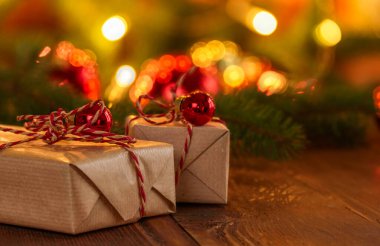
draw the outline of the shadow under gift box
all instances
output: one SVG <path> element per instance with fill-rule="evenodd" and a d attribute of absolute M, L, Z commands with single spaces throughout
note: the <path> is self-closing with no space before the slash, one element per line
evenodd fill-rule
<path fill-rule="evenodd" d="M 0 222 L 10 224 L 43 229 L 73 234 L 135 222 L 140 218 L 139 208 L 140 200 L 135 169 L 126 150 L 115 145 L 96 143 L 85 143 L 65 140 L 49 145 L 39 140 L 15 146 L 0 151 Z M 152 216 L 171 213 L 175 212 L 175 190 L 173 152 L 173 147 L 169 144 L 147 141 L 138 141 L 133 146 L 134 153 L 138 156 L 144 179 L 144 185 L 146 193 L 145 216 Z M 0 132 L 0 143 L 23 139 L 18 135 L 8 133 Z"/>
<path fill-rule="evenodd" d="M 221 123 L 217 122 L 210 122 L 203 126 L 193 127 L 193 134 L 182 173 L 180 176 L 176 192 L 178 202 L 204 203 L 219 204 L 226 204 L 228 199 L 229 152 L 230 150 L 230 133 L 227 127 Z M 164 142 L 172 144 L 174 148 L 174 162 L 177 166 L 180 160 L 188 130 L 182 122 L 173 122 L 161 125 L 153 125 L 140 118 L 132 120 L 136 116 L 129 116 L 126 120 L 129 130 L 130 135 L 139 139 Z M 156 117 L 157 122 L 166 118 L 157 119 Z"/>

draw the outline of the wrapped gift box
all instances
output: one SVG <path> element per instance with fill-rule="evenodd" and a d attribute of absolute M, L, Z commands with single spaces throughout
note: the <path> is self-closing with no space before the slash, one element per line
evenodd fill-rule
<path fill-rule="evenodd" d="M 227 203 L 228 191 L 229 159 L 230 134 L 225 125 L 217 122 L 209 122 L 208 124 L 198 127 L 193 126 L 193 135 L 182 173 L 180 177 L 176 192 L 177 196 L 177 202 L 210 203 L 221 204 Z M 174 122 L 162 125 L 153 125 L 140 118 L 133 120 L 136 116 L 128 116 L 126 122 L 128 125 L 130 135 L 139 139 L 164 142 L 174 145 L 174 164 L 178 165 L 184 146 L 187 130 L 184 124 L 180 122 Z"/>
<path fill-rule="evenodd" d="M 135 222 L 140 218 L 139 208 L 140 200 L 135 169 L 126 150 L 110 144 L 92 143 L 85 143 L 70 141 L 61 141 L 49 146 L 40 140 L 22 144 L 0 151 L 0 222 L 10 224 L 49 230 L 73 234 Z M 173 153 L 173 148 L 170 144 L 147 141 L 138 141 L 133 148 L 134 153 L 138 156 L 144 178 L 144 185 L 146 193 L 145 216 L 152 216 L 171 213 L 175 212 L 175 187 Z M 0 143 L 18 140 L 23 137 L 9 133 L 0 132 Z"/>

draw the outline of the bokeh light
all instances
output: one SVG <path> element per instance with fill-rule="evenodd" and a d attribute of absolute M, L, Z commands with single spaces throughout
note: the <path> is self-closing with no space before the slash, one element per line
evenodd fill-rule
<path fill-rule="evenodd" d="M 184 72 L 188 71 L 191 68 L 192 64 L 192 63 L 189 57 L 185 55 L 180 55 L 176 57 L 176 69 L 180 72 Z"/>
<path fill-rule="evenodd" d="M 124 66 L 120 66 L 117 71 L 115 76 L 115 80 L 118 86 L 121 87 L 127 87 L 131 85 L 135 79 L 136 77 L 136 73 L 133 67 L 132 67 L 128 65 L 122 65 Z"/>
<path fill-rule="evenodd" d="M 198 42 L 193 45 L 190 50 L 191 56 L 193 62 L 196 66 L 204 68 L 208 67 L 221 60 L 225 58 L 226 55 L 237 55 L 237 49 L 236 44 L 230 41 L 222 42 L 218 40 L 212 40 L 207 43 L 203 42 Z"/>
<path fill-rule="evenodd" d="M 64 60 L 68 60 L 69 57 L 71 53 L 75 48 L 73 44 L 67 41 L 62 41 L 58 43 L 56 50 L 56 54 L 59 58 Z"/>
<path fill-rule="evenodd" d="M 257 84 L 259 90 L 269 96 L 270 95 L 284 92 L 287 86 L 287 81 L 284 75 L 280 73 L 273 71 L 265 71 L 260 77 Z"/>
<path fill-rule="evenodd" d="M 110 41 L 115 41 L 120 39 L 124 36 L 127 31 L 128 25 L 127 27 L 127 23 L 123 17 L 119 16 L 114 16 L 106 20 L 102 27 L 102 33 L 105 38 Z"/>
<path fill-rule="evenodd" d="M 221 59 L 224 57 L 225 53 L 225 47 L 223 43 L 221 41 L 217 40 L 213 40 L 209 42 L 208 42 L 206 46 L 207 49 L 211 52 L 212 56 L 212 60 L 216 61 Z"/>
<path fill-rule="evenodd" d="M 380 86 L 378 86 L 378 88 L 377 86 L 373 92 L 373 98 L 376 110 L 377 110 L 377 114 L 379 114 L 380 116 Z"/>
<path fill-rule="evenodd" d="M 142 65 L 141 69 L 141 73 L 149 75 L 154 81 L 156 77 L 156 76 L 160 69 L 160 66 L 158 61 L 154 59 L 147 59 Z"/>
<path fill-rule="evenodd" d="M 84 66 L 91 60 L 91 58 L 85 51 L 80 49 L 74 48 L 71 52 L 68 58 L 69 58 L 68 60 L 71 65 L 75 67 L 79 67 Z"/>
<path fill-rule="evenodd" d="M 38 55 L 39 58 L 44 57 L 48 55 L 50 53 L 51 49 L 49 46 L 45 46 L 40 52 Z"/>
<path fill-rule="evenodd" d="M 251 56 L 252 57 L 247 57 L 242 60 L 241 65 L 244 70 L 246 78 L 249 82 L 253 82 L 257 80 L 261 74 L 263 70 L 263 66 L 262 62 L 258 58 Z"/>
<path fill-rule="evenodd" d="M 235 43 L 231 41 L 224 41 L 223 43 L 225 47 L 226 53 L 226 54 L 234 56 L 237 56 L 239 52 L 239 48 L 236 43 Z"/>
<path fill-rule="evenodd" d="M 159 65 L 161 70 L 169 71 L 169 72 L 173 70 L 176 66 L 176 60 L 174 56 L 168 54 L 160 57 L 159 61 Z"/>
<path fill-rule="evenodd" d="M 315 29 L 314 36 L 317 43 L 323 46 L 330 47 L 330 46 L 334 46 L 340 42 L 342 34 L 340 29 L 337 23 L 336 23 L 332 20 L 328 19 L 324 19 L 320 24 L 319 23 Z"/>
<path fill-rule="evenodd" d="M 265 36 L 271 35 L 276 29 L 277 27 L 277 21 L 274 15 L 269 12 L 264 10 L 260 10 L 255 14 L 254 15 L 252 19 L 252 25 L 254 30 L 258 33 Z"/>
<path fill-rule="evenodd" d="M 239 66 L 235 65 L 231 65 L 227 67 L 223 73 L 223 77 L 226 84 L 232 87 L 237 87 L 241 85 L 244 82 L 245 78 L 244 70 Z"/>
<path fill-rule="evenodd" d="M 213 60 L 213 55 L 211 51 L 208 48 L 204 47 L 200 47 L 196 49 L 195 49 L 193 53 L 191 54 L 192 60 L 195 65 L 199 67 L 207 67 L 211 65 Z"/>
<path fill-rule="evenodd" d="M 162 70 L 157 73 L 156 81 L 159 83 L 160 83 L 164 84 L 170 82 L 171 78 L 172 80 L 172 75 L 171 71 L 163 70 Z"/>
<path fill-rule="evenodd" d="M 129 91 L 129 96 L 132 102 L 136 102 L 140 95 L 141 95 L 145 94 L 141 88 L 136 88 L 136 86 L 132 86 Z"/>
<path fill-rule="evenodd" d="M 153 81 L 151 77 L 147 75 L 141 75 L 143 76 L 139 76 L 137 80 L 136 79 L 135 87 L 138 88 L 146 93 L 148 93 L 153 87 Z"/>

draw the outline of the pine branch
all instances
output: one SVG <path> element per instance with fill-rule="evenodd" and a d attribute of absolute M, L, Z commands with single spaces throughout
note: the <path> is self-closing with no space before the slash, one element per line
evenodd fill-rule
<path fill-rule="evenodd" d="M 294 122 L 291 118 L 286 116 L 280 111 L 269 105 L 259 105 L 255 100 L 254 95 L 254 91 L 242 91 L 234 95 L 221 95 L 216 98 L 217 108 L 217 115 L 226 121 L 231 132 L 231 136 L 234 152 L 239 155 L 243 152 L 248 152 L 260 156 L 273 159 L 286 159 L 294 156 L 306 146 L 306 139 L 301 125 Z"/>

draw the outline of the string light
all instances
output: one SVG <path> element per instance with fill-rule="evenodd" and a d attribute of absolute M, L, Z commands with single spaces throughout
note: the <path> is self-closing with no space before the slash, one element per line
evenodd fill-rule
<path fill-rule="evenodd" d="M 116 73 L 115 78 L 116 82 L 119 87 L 127 87 L 131 85 L 135 79 L 136 77 L 136 73 L 133 67 L 132 67 L 128 65 L 124 65 L 120 67 L 119 67 Z"/>
<path fill-rule="evenodd" d="M 114 16 L 106 20 L 102 27 L 102 33 L 105 38 L 110 41 L 115 41 L 120 39 L 124 36 L 127 31 L 127 23 L 123 17 L 119 16 Z"/>
<path fill-rule="evenodd" d="M 337 23 L 329 19 L 326 19 L 316 26 L 314 33 L 314 36 L 317 43 L 323 46 L 329 47 L 334 46 L 340 42 L 341 38 L 341 31 Z"/>
<path fill-rule="evenodd" d="M 248 15 L 251 22 L 250 24 L 252 25 L 254 31 L 261 35 L 267 36 L 270 35 L 276 30 L 277 26 L 277 21 L 274 15 L 267 11 L 263 10 L 257 10 L 255 7 Z"/>
<path fill-rule="evenodd" d="M 260 77 L 258 81 L 258 89 L 262 92 L 266 93 L 268 96 L 276 93 L 280 93 L 284 91 L 286 89 L 287 83 L 285 76 L 277 72 L 273 71 L 265 71 Z"/>
<path fill-rule="evenodd" d="M 236 65 L 229 65 L 225 70 L 223 74 L 223 77 L 226 84 L 232 87 L 237 87 L 241 85 L 244 81 L 245 77 L 244 70 L 240 67 Z"/>

